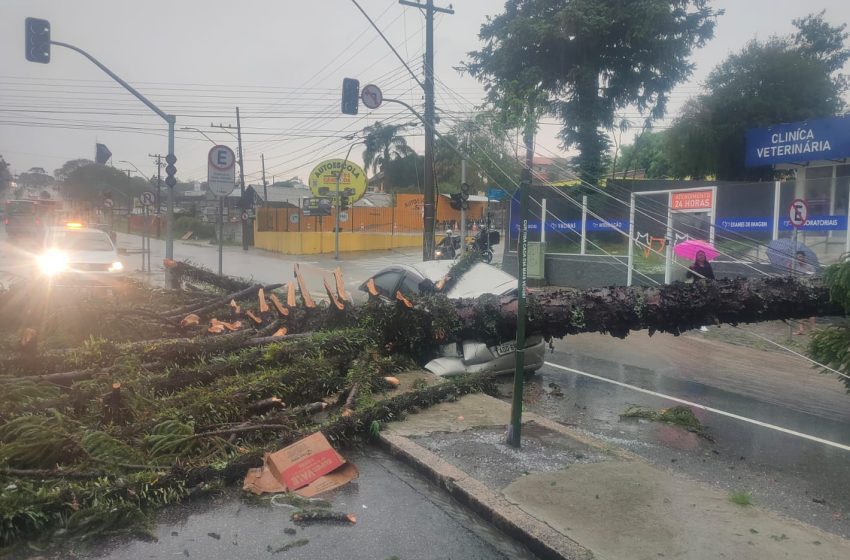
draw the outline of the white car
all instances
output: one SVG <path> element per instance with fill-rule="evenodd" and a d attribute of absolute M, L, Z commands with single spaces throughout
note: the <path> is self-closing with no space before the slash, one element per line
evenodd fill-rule
<path fill-rule="evenodd" d="M 37 257 L 38 270 L 42 277 L 46 278 L 55 286 L 113 287 L 115 279 L 123 274 L 124 267 L 119 258 L 117 250 L 108 233 L 98 229 L 85 227 L 78 223 L 69 223 L 63 226 L 51 227 L 47 229 L 43 251 Z"/>
<path fill-rule="evenodd" d="M 515 372 L 516 342 L 512 341 L 492 346 L 476 340 L 465 340 L 458 343 L 447 344 L 440 347 L 439 356 L 426 364 L 424 368 L 440 376 L 485 372 L 497 375 Z M 421 283 L 426 279 L 436 283 L 448 273 L 454 261 L 430 261 L 409 265 L 394 265 L 384 269 L 373 276 L 374 285 L 380 296 L 388 300 L 394 300 L 397 290 L 406 296 L 419 294 Z M 474 298 L 486 294 L 501 296 L 517 294 L 517 279 L 496 267 L 483 263 L 477 263 L 461 277 L 446 295 L 450 298 Z M 542 367 L 544 360 L 545 344 L 541 336 L 530 336 L 526 338 L 525 371 L 532 372 Z M 363 292 L 368 290 L 365 282 L 360 288 Z"/>

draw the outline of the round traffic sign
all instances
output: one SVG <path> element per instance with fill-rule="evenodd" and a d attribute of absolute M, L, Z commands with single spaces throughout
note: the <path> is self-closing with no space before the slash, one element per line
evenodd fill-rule
<path fill-rule="evenodd" d="M 349 215 L 347 211 L 340 211 L 339 215 L 339 219 L 341 222 L 345 222 L 349 220 Z"/>
<path fill-rule="evenodd" d="M 298 224 L 300 220 L 300 218 L 299 214 L 291 214 L 289 218 L 290 223 L 294 224 Z"/>
<path fill-rule="evenodd" d="M 223 171 L 229 170 L 235 163 L 235 155 L 232 149 L 227 146 L 221 145 L 216 145 L 209 152 L 209 165 L 216 169 L 216 170 Z"/>
<path fill-rule="evenodd" d="M 114 206 L 114 202 L 111 198 L 107 198 L 103 201 L 104 207 L 109 208 L 113 208 Z"/>
<path fill-rule="evenodd" d="M 177 160 L 176 156 L 173 154 L 168 154 L 165 158 L 166 162 L 171 165 L 175 164 Z"/>
<path fill-rule="evenodd" d="M 242 222 L 243 221 L 247 221 L 249 217 L 249 215 L 247 211 L 243 211 L 241 215 Z"/>
<path fill-rule="evenodd" d="M 807 202 L 803 199 L 797 199 L 793 200 L 789 208 L 789 219 L 792 226 L 796 228 L 800 228 L 804 226 L 807 220 L 808 212 Z"/>
<path fill-rule="evenodd" d="M 383 99 L 381 91 L 379 87 L 373 84 L 368 84 L 361 89 L 361 100 L 366 107 L 370 109 L 377 109 L 381 104 Z"/>
<path fill-rule="evenodd" d="M 152 206 L 155 202 L 155 197 L 154 192 L 146 191 L 141 194 L 140 199 L 142 206 Z"/>

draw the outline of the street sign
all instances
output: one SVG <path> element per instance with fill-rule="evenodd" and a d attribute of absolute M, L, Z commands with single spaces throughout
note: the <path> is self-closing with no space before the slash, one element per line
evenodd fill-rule
<path fill-rule="evenodd" d="M 142 205 L 147 207 L 148 206 L 152 206 L 155 202 L 155 193 L 148 191 L 146 191 L 141 194 L 140 199 Z"/>
<path fill-rule="evenodd" d="M 339 216 L 339 218 L 340 222 L 344 222 L 348 221 L 349 217 L 349 215 L 347 211 L 340 211 Z"/>
<path fill-rule="evenodd" d="M 328 197 L 308 197 L 302 199 L 302 211 L 305 216 L 327 216 L 331 215 L 332 207 L 332 199 Z"/>
<path fill-rule="evenodd" d="M 249 218 L 249 214 L 247 211 L 243 211 L 241 215 L 241 220 L 243 221 L 247 221 Z"/>
<path fill-rule="evenodd" d="M 294 224 L 298 224 L 300 220 L 300 218 L 299 214 L 290 214 L 289 219 L 290 223 Z"/>
<path fill-rule="evenodd" d="M 800 198 L 793 200 L 789 208 L 789 217 L 791 225 L 795 228 L 800 228 L 804 226 L 807 220 L 808 214 L 808 209 L 806 201 Z"/>
<path fill-rule="evenodd" d="M 366 107 L 370 109 L 377 109 L 382 103 L 383 98 L 382 93 L 379 87 L 373 84 L 368 84 L 361 89 L 361 100 Z"/>
<path fill-rule="evenodd" d="M 340 194 L 348 191 L 351 204 L 363 197 L 366 191 L 367 183 L 366 173 L 360 166 L 349 160 L 333 159 L 321 162 L 310 173 L 308 184 L 315 197 L 336 197 L 337 182 L 338 178 Z"/>
<path fill-rule="evenodd" d="M 111 198 L 107 198 L 103 201 L 104 207 L 112 209 L 114 206 L 114 202 Z"/>
<path fill-rule="evenodd" d="M 226 146 L 220 145 L 216 145 L 210 151 L 208 157 L 208 185 L 211 192 L 217 196 L 223 197 L 229 195 L 233 190 L 235 186 L 235 155 L 232 149 Z"/>

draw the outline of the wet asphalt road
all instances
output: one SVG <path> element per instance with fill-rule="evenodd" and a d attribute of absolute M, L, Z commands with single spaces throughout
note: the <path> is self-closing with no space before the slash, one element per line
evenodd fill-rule
<path fill-rule="evenodd" d="M 850 532 L 850 452 L 696 408 L 694 413 L 709 430 L 714 442 L 682 428 L 661 423 L 619 417 L 632 404 L 661 410 L 679 403 L 546 365 L 527 384 L 525 409 L 584 430 L 612 444 L 622 446 L 659 465 L 730 492 L 743 490 L 752 492 L 752 502 L 849 538 Z M 556 351 L 546 356 L 547 362 L 568 367 L 850 446 L 850 397 L 835 378 L 815 372 L 798 359 L 787 359 L 781 354 L 701 340 L 697 334 L 677 338 L 658 335 L 650 339 L 642 332 L 621 340 L 599 335 L 581 335 L 556 343 Z M 559 386 L 564 396 L 556 396 L 550 384 Z M 510 394 L 510 383 L 504 383 L 502 390 Z"/>
<path fill-rule="evenodd" d="M 269 497 L 259 498 L 245 497 L 239 489 L 230 489 L 219 495 L 163 510 L 156 518 L 155 541 L 126 538 L 107 539 L 92 545 L 11 557 L 50 559 L 235 559 L 246 560 L 276 558 L 285 559 L 308 558 L 312 560 L 383 560 L 393 558 L 401 560 L 465 560 L 534 559 L 527 551 L 465 510 L 410 469 L 377 449 L 344 450 L 345 457 L 359 468 L 360 474 L 356 480 L 320 497 L 331 502 L 333 511 L 354 513 L 357 524 L 318 524 L 299 526 L 289 520 L 294 508 L 281 502 L 273 503 Z M 309 542 L 279 552 L 286 545 L 305 540 Z"/>

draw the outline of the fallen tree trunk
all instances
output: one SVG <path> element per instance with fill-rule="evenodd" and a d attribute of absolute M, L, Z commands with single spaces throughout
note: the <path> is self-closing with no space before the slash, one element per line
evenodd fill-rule
<path fill-rule="evenodd" d="M 228 276 L 221 276 L 209 270 L 181 261 L 176 261 L 165 259 L 164 266 L 171 271 L 172 276 L 178 283 L 185 279 L 190 279 L 217 287 L 228 292 L 234 292 L 251 287 L 252 283 L 248 280 L 236 278 Z"/>
<path fill-rule="evenodd" d="M 822 316 L 843 315 L 843 310 L 831 301 L 827 287 L 805 283 L 787 277 L 783 278 L 736 279 L 688 284 L 679 282 L 659 287 L 613 287 L 574 291 L 563 290 L 529 295 L 527 333 L 557 338 L 584 332 L 606 333 L 621 338 L 633 330 L 678 334 L 704 325 L 725 323 L 734 324 Z M 486 298 L 459 300 L 453 306 L 460 327 L 457 333 L 461 338 L 480 338 L 483 330 L 504 339 L 515 338 L 517 297 Z"/>

